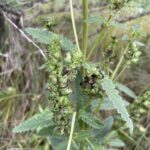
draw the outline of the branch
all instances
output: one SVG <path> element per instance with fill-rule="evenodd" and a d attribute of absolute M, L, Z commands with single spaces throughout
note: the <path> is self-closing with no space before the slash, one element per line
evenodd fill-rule
<path fill-rule="evenodd" d="M 3 14 L 6 20 L 16 29 L 17 29 L 22 36 L 35 47 L 39 50 L 40 54 L 42 55 L 45 60 L 46 58 L 46 57 L 42 49 L 32 40 L 25 34 L 23 30 L 18 27 L 8 16 L 7 18 L 7 15 L 2 11 Z"/>

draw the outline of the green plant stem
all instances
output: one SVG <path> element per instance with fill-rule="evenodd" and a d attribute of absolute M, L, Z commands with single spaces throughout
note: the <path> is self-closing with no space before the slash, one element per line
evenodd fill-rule
<path fill-rule="evenodd" d="M 87 142 L 91 147 L 92 149 L 96 148 L 94 146 L 87 137 L 85 139 Z"/>
<path fill-rule="evenodd" d="M 118 132 L 120 136 L 128 142 L 132 144 L 135 143 L 135 140 L 129 135 L 121 129 L 118 129 Z M 117 129 L 119 127 L 113 127 Z"/>
<path fill-rule="evenodd" d="M 124 67 L 116 77 L 114 80 L 115 81 L 119 79 L 120 77 L 124 72 L 127 68 L 127 66 L 124 66 Z"/>
<path fill-rule="evenodd" d="M 112 77 L 111 75 L 111 80 L 114 80 L 123 62 L 125 56 L 128 50 L 129 46 L 129 44 L 125 49 L 120 59 L 120 60 L 117 65 L 114 71 L 113 72 Z"/>
<path fill-rule="evenodd" d="M 104 32 L 102 36 L 101 33 L 101 31 L 94 42 L 92 47 L 90 51 L 88 57 L 87 55 L 87 60 L 90 59 L 90 58 L 92 55 L 96 47 L 101 44 L 101 43 L 106 36 L 107 35 L 107 31 L 106 33 L 103 31 Z M 108 18 L 104 25 L 105 26 L 102 26 L 101 30 L 106 29 L 107 28 L 110 21 L 113 15 L 111 14 L 113 13 L 111 13 Z"/>
<path fill-rule="evenodd" d="M 70 10 L 72 23 L 73 29 L 74 34 L 76 43 L 78 50 L 79 52 L 80 50 L 80 48 L 78 40 L 78 36 L 77 35 L 75 21 L 74 16 L 73 7 L 72 0 L 70 0 Z"/>
<path fill-rule="evenodd" d="M 88 18 L 88 0 L 83 0 L 83 37 L 82 46 L 85 58 L 86 58 L 87 49 L 88 35 L 88 20 L 87 22 Z"/>
<path fill-rule="evenodd" d="M 101 36 L 101 31 L 95 40 L 91 49 L 89 52 L 89 53 L 86 59 L 88 59 L 86 60 L 90 59 L 96 47 L 101 44 L 101 43 L 104 39 L 106 37 L 107 33 L 106 33 L 102 35 Z"/>
<path fill-rule="evenodd" d="M 76 112 L 74 112 L 73 115 L 72 119 L 71 128 L 69 139 L 67 147 L 67 150 L 70 150 L 71 146 L 71 143 L 73 135 L 75 123 L 76 116 Z"/>
<path fill-rule="evenodd" d="M 99 101 L 98 105 L 95 110 L 94 112 L 96 113 L 99 112 L 100 108 L 104 101 L 104 98 L 101 98 L 103 99 Z"/>

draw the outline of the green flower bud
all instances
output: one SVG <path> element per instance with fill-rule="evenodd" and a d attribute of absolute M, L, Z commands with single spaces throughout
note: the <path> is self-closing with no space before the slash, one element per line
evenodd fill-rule
<path fill-rule="evenodd" d="M 56 52 L 53 54 L 55 58 L 60 58 L 60 52 Z"/>
<path fill-rule="evenodd" d="M 134 62 L 132 63 L 136 63 L 140 60 L 138 58 L 134 58 L 130 61 Z"/>
<path fill-rule="evenodd" d="M 137 51 L 134 55 L 136 57 L 138 57 L 142 54 L 141 51 Z"/>
<path fill-rule="evenodd" d="M 68 99 L 66 99 L 68 98 L 64 96 L 59 98 L 61 99 L 59 100 L 60 104 L 62 104 L 64 106 L 68 105 L 69 103 Z"/>
<path fill-rule="evenodd" d="M 72 91 L 71 89 L 63 89 L 62 91 L 62 95 L 68 95 L 73 92 Z"/>
<path fill-rule="evenodd" d="M 65 62 L 70 63 L 71 63 L 71 54 L 69 53 L 66 54 Z"/>

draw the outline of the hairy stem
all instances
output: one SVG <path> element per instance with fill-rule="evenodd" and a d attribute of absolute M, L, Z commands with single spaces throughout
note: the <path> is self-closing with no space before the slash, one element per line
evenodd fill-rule
<path fill-rule="evenodd" d="M 117 65 L 114 71 L 113 72 L 113 73 L 111 77 L 112 80 L 114 80 L 123 62 L 125 56 L 128 50 L 129 46 L 129 44 L 125 49 L 120 59 L 120 60 Z"/>
<path fill-rule="evenodd" d="M 87 22 L 88 18 L 88 0 L 83 0 L 83 37 L 82 46 L 84 53 L 85 59 L 86 57 L 87 49 L 88 35 L 88 20 Z"/>
<path fill-rule="evenodd" d="M 97 46 L 101 44 L 101 43 L 105 38 L 107 34 L 108 33 L 103 33 L 105 34 L 101 35 L 101 31 L 95 40 L 91 49 L 89 52 L 89 53 L 86 59 L 88 59 L 86 60 L 90 59 L 94 51 L 97 47 Z"/>
<path fill-rule="evenodd" d="M 104 32 L 101 36 L 101 31 L 94 42 L 92 47 L 90 51 L 88 57 L 87 55 L 87 60 L 90 59 L 90 58 L 92 55 L 95 49 L 96 47 L 97 49 L 98 44 L 99 46 L 102 41 L 103 41 L 107 34 L 104 30 L 103 32 Z M 112 14 L 110 14 L 107 20 L 103 25 L 104 26 L 102 26 L 100 31 L 107 28 L 110 21 L 112 17 Z"/>
<path fill-rule="evenodd" d="M 73 29 L 74 34 L 77 47 L 80 52 L 80 48 L 78 40 L 78 36 L 77 35 L 75 21 L 74 16 L 73 7 L 72 0 L 70 0 L 70 10 L 72 23 Z"/>
<path fill-rule="evenodd" d="M 123 68 L 115 78 L 114 81 L 118 80 L 127 68 L 127 66 L 124 66 Z"/>
<path fill-rule="evenodd" d="M 76 116 L 76 112 L 74 112 L 73 115 L 72 119 L 71 128 L 69 139 L 67 147 L 67 150 L 70 150 L 71 148 L 71 143 L 73 135 L 75 123 Z"/>
<path fill-rule="evenodd" d="M 134 143 L 135 143 L 134 139 L 124 131 L 121 129 L 119 129 L 117 130 L 120 136 L 128 142 L 133 144 Z M 114 127 L 116 129 L 119 127 Z"/>

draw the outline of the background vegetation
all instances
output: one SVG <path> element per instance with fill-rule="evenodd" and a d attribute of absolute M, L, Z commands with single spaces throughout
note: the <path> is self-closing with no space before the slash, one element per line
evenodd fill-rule
<path fill-rule="evenodd" d="M 40 53 L 40 49 L 46 49 L 46 46 L 35 40 L 30 40 L 31 36 L 26 37 L 19 33 L 29 27 L 39 28 L 40 27 L 45 28 L 50 27 L 50 30 L 58 34 L 64 35 L 75 43 L 70 14 L 69 0 L 31 0 L 27 1 L 23 0 L 8 0 L 6 1 L 0 0 L 0 82 L 0 149 L 20 148 L 21 149 L 26 148 L 47 150 L 50 149 L 48 140 L 43 136 L 42 138 L 32 133 L 16 134 L 12 132 L 12 129 L 21 122 L 32 116 L 39 111 L 46 107 L 47 103 L 46 91 L 45 89 L 48 78 L 48 73 L 42 70 L 44 59 Z M 150 22 L 150 4 L 149 0 L 130 0 L 115 12 L 111 12 L 110 7 L 113 1 L 105 0 L 88 0 L 89 11 L 88 26 L 89 30 L 87 46 L 89 50 L 93 49 L 93 53 L 87 53 L 88 59 L 94 62 L 101 62 L 105 57 L 102 52 L 104 50 L 112 43 L 112 37 L 116 37 L 119 42 L 115 46 L 116 55 L 111 65 L 112 65 L 113 70 L 120 59 L 121 53 L 124 49 L 126 42 L 131 36 L 131 32 L 136 31 L 138 34 L 136 40 L 138 44 L 139 48 L 142 53 L 137 63 L 138 64 L 133 64 L 128 68 L 122 68 L 122 74 L 117 73 L 116 80 L 120 83 L 123 83 L 117 87 L 125 85 L 134 91 L 134 93 L 128 91 L 128 89 L 122 87 L 124 93 L 128 93 L 129 97 L 122 93 L 122 96 L 130 103 L 128 110 L 134 123 L 134 131 L 132 136 L 126 132 L 119 132 L 120 142 L 112 141 L 111 146 L 105 149 L 110 149 L 149 150 L 150 148 L 150 94 L 150 66 L 150 53 L 149 49 L 150 43 L 150 30 L 149 26 Z M 83 17 L 82 13 L 83 3 L 81 0 L 72 1 L 73 3 L 76 25 L 80 45 L 84 45 L 82 36 L 83 28 Z M 114 110 L 109 110 L 105 111 L 101 110 L 104 118 L 115 114 Z M 108 18 L 109 25 L 106 30 L 102 30 L 103 24 L 107 22 Z M 122 126 L 122 121 L 115 122 L 114 128 Z M 106 143 L 112 138 L 113 134 L 109 134 L 106 138 Z M 10 21 L 11 19 L 17 26 L 16 28 Z M 107 66 L 103 69 L 106 71 Z M 111 13 L 111 18 L 109 19 Z"/>

